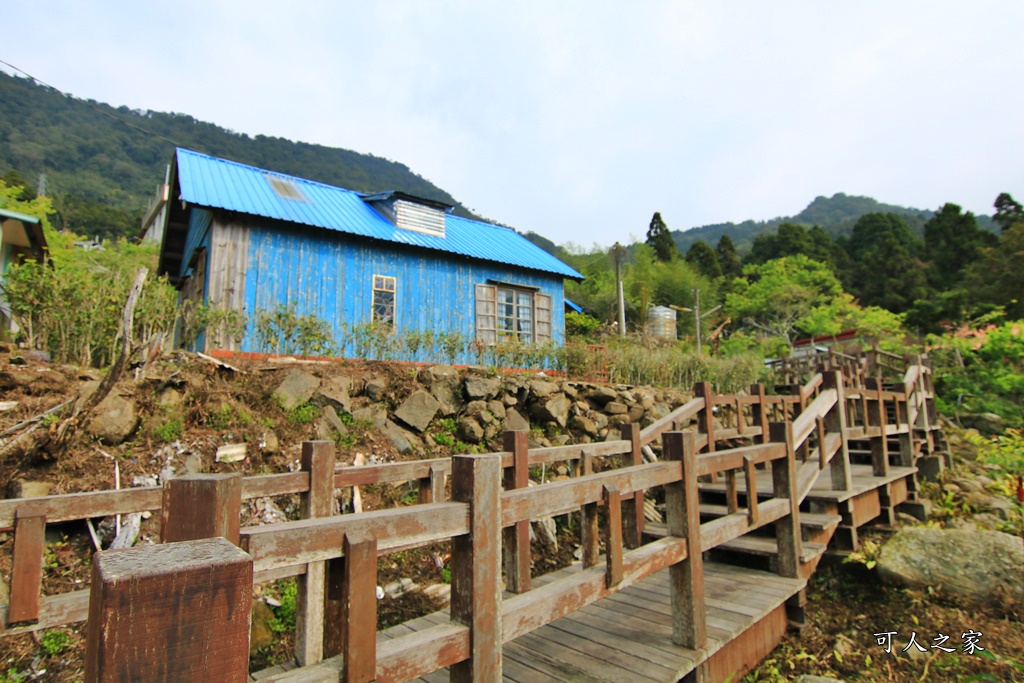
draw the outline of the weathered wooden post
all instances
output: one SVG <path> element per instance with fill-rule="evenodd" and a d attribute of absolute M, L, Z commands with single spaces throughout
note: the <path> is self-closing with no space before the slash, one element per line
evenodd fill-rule
<path fill-rule="evenodd" d="M 582 506 L 581 515 L 581 544 L 583 551 L 582 564 L 585 569 L 596 565 L 599 558 L 599 520 L 597 503 L 587 503 Z M 583 463 L 582 468 L 584 476 L 593 475 L 593 457 L 591 453 L 584 451 L 582 457 Z"/>
<path fill-rule="evenodd" d="M 696 473 L 696 462 L 697 452 L 695 436 L 692 432 L 666 432 L 663 436 L 663 451 L 665 461 L 682 462 L 682 477 L 680 481 L 665 485 L 667 532 L 669 536 L 686 538 L 687 558 L 671 567 L 669 574 L 673 629 L 673 643 L 691 649 L 698 649 L 706 644 L 706 622 L 704 592 L 704 573 L 700 531 L 699 498 Z"/>
<path fill-rule="evenodd" d="M 502 680 L 501 574 L 500 567 L 501 537 L 501 456 L 496 454 L 480 455 L 455 455 L 452 459 L 452 497 L 455 502 L 469 503 L 469 534 L 452 538 L 452 565 L 451 619 L 470 628 L 469 658 L 450 667 L 451 683 L 488 683 Z"/>
<path fill-rule="evenodd" d="M 342 683 L 366 683 L 376 679 L 376 650 L 377 604 L 376 592 L 378 555 L 376 538 L 366 535 L 353 536 L 346 534 L 343 540 L 344 567 L 340 597 L 342 605 L 340 621 L 344 626 L 341 651 L 343 662 Z"/>
<path fill-rule="evenodd" d="M 442 502 L 444 499 L 445 483 L 445 472 L 444 468 L 437 464 L 432 464 L 429 469 L 429 476 L 418 480 L 418 500 L 419 504 L 426 504 L 436 502 Z"/>
<path fill-rule="evenodd" d="M 644 502 L 645 494 L 644 490 L 638 490 L 623 500 L 624 515 L 623 520 L 623 540 L 627 548 L 634 549 L 641 545 L 644 526 Z M 621 425 L 621 439 L 631 442 L 630 452 L 623 457 L 625 466 L 634 466 L 643 464 L 640 440 L 640 425 L 633 423 Z"/>
<path fill-rule="evenodd" d="M 837 393 L 837 403 L 825 418 L 826 433 L 837 433 L 840 437 L 840 449 L 829 462 L 832 490 L 843 491 L 852 489 L 847 430 L 848 426 L 847 405 L 843 376 L 840 372 L 834 371 L 825 374 L 823 378 L 823 386 L 828 389 L 834 389 Z"/>
<path fill-rule="evenodd" d="M 340 600 L 328 600 L 326 582 L 327 571 L 326 560 L 306 564 L 306 572 L 297 578 L 296 627 L 296 658 L 300 665 L 305 666 L 318 663 L 324 658 L 325 644 L 332 655 L 340 653 L 343 632 L 342 625 L 343 606 Z M 334 487 L 335 444 L 330 441 L 308 441 L 302 443 L 301 470 L 309 473 L 309 490 L 300 497 L 300 512 L 303 518 L 327 517 L 333 513 Z"/>
<path fill-rule="evenodd" d="M 8 623 L 36 620 L 39 616 L 45 545 L 45 530 L 46 520 L 45 507 L 39 503 L 29 503 L 18 506 L 15 515 L 15 527 L 8 619 Z"/>
<path fill-rule="evenodd" d="M 777 563 L 777 572 L 784 577 L 795 578 L 799 576 L 800 558 L 802 551 L 802 539 L 799 518 L 799 501 L 797 497 L 797 485 L 793 431 L 791 422 L 773 422 L 770 426 L 770 435 L 771 441 L 785 444 L 786 457 L 772 460 L 771 465 L 773 485 L 773 497 L 788 500 L 791 512 L 774 523 L 778 548 Z"/>
<path fill-rule="evenodd" d="M 714 420 L 714 394 L 710 382 L 699 382 L 694 384 L 693 391 L 696 397 L 704 398 L 705 402 L 704 407 L 697 414 L 697 421 L 698 433 L 707 436 L 707 443 L 705 447 L 701 449 L 701 452 L 710 453 L 715 451 Z"/>
<path fill-rule="evenodd" d="M 621 509 L 621 496 L 617 486 L 605 484 L 603 488 L 602 494 L 607 513 L 606 517 L 607 529 L 605 537 L 606 543 L 606 573 L 605 584 L 607 588 L 611 588 L 620 583 L 623 577 L 623 523 Z"/>
<path fill-rule="evenodd" d="M 203 474 L 189 475 L 168 480 L 164 483 L 161 513 L 161 543 L 168 543 L 222 537 L 236 545 L 239 541 L 241 494 L 241 473 Z"/>
<path fill-rule="evenodd" d="M 764 384 L 755 384 L 750 386 L 750 393 L 756 400 L 751 405 L 752 422 L 754 426 L 760 428 L 761 433 L 754 438 L 755 443 L 764 443 L 768 441 L 769 422 L 768 409 Z"/>
<path fill-rule="evenodd" d="M 530 543 L 530 520 L 523 520 L 502 531 L 504 548 L 504 560 L 506 583 L 506 588 L 513 593 L 522 593 L 530 590 L 532 557 Z M 511 452 L 513 457 L 513 466 L 505 471 L 504 486 L 506 490 L 525 488 L 529 487 L 528 431 L 505 431 L 503 438 L 503 445 L 506 452 Z"/>
<path fill-rule="evenodd" d="M 85 679 L 88 683 L 119 683 L 123 681 L 198 681 L 242 683 L 248 680 L 249 636 L 253 578 L 253 558 L 221 537 L 95 553 L 93 563 L 87 631 Z"/>
<path fill-rule="evenodd" d="M 882 387 L 880 381 L 874 377 L 866 379 L 866 389 L 874 392 L 875 404 L 874 417 L 873 421 L 879 430 L 879 435 L 870 437 L 872 460 L 872 472 L 874 476 L 888 476 L 890 472 L 888 454 L 887 418 L 882 392 Z"/>

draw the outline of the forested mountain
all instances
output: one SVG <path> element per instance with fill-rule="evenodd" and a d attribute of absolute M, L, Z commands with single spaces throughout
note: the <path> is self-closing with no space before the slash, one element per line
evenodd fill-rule
<path fill-rule="evenodd" d="M 685 230 L 673 230 L 672 234 L 680 253 L 686 253 L 695 242 L 702 241 L 709 244 L 716 244 L 723 235 L 728 234 L 740 253 L 748 252 L 756 235 L 774 231 L 783 223 L 811 226 L 818 225 L 833 238 L 851 233 L 855 224 L 862 216 L 872 213 L 891 213 L 901 216 L 906 224 L 917 234 L 921 234 L 925 223 L 934 215 L 934 211 L 903 207 L 879 202 L 873 198 L 837 193 L 830 198 L 822 196 L 815 198 L 805 209 L 793 216 L 760 221 L 747 220 L 741 223 L 725 223 L 708 225 Z M 998 230 L 989 216 L 977 216 L 978 227 L 994 233 Z"/>
<path fill-rule="evenodd" d="M 54 199 L 58 223 L 84 234 L 105 236 L 132 235 L 138 230 L 141 216 L 162 177 L 176 145 L 221 157 L 367 193 L 392 189 L 455 205 L 458 215 L 472 215 L 447 193 L 398 162 L 346 150 L 258 135 L 252 138 L 182 114 L 132 110 L 87 100 L 88 104 L 73 100 L 55 90 L 0 71 L 0 176 L 15 169 L 32 189 L 41 174 L 45 174 L 46 194 Z"/>

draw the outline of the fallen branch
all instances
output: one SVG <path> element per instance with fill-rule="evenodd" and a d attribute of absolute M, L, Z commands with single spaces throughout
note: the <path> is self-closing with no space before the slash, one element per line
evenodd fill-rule
<path fill-rule="evenodd" d="M 0 437 L 6 436 L 45 419 L 48 416 L 71 404 L 74 399 L 69 400 L 55 406 L 40 414 L 12 426 L 0 434 Z"/>

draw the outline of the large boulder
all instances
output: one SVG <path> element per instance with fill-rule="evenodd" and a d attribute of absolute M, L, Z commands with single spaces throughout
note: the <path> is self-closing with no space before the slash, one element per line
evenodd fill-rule
<path fill-rule="evenodd" d="M 353 409 L 352 414 L 354 420 L 358 422 L 365 422 L 372 423 L 382 428 L 387 420 L 387 410 L 385 406 L 375 403 L 371 403 L 364 406 Z"/>
<path fill-rule="evenodd" d="M 1005 595 L 1024 600 L 1024 583 L 1021 579 L 1021 568 L 1024 564 L 1024 547 L 1020 538 L 1002 532 L 970 529 L 936 529 L 920 527 L 908 527 L 901 530 L 886 542 L 881 551 L 877 567 L 880 575 L 884 580 L 914 588 L 941 587 L 944 592 L 978 602 L 993 601 Z"/>
<path fill-rule="evenodd" d="M 560 427 L 564 428 L 567 422 L 569 411 L 573 404 L 571 400 L 562 393 L 558 393 L 548 397 L 546 400 L 535 402 L 531 408 L 531 415 L 538 420 L 542 422 L 547 422 L 552 421 L 557 423 Z"/>
<path fill-rule="evenodd" d="M 318 438 L 322 440 L 334 441 L 340 436 L 344 436 L 348 431 L 347 427 L 332 406 L 328 405 L 323 407 L 321 415 L 317 423 L 316 429 Z"/>
<path fill-rule="evenodd" d="M 439 401 L 431 394 L 422 390 L 417 390 L 410 395 L 395 412 L 395 416 L 405 424 L 422 433 L 427 427 L 436 414 L 440 406 Z"/>
<path fill-rule="evenodd" d="M 524 418 L 515 408 L 509 408 L 506 412 L 506 416 L 505 429 L 509 431 L 530 431 L 531 427 L 529 421 Z"/>
<path fill-rule="evenodd" d="M 615 415 L 628 414 L 629 408 L 625 403 L 618 401 L 610 401 L 604 405 L 604 412 L 610 415 Z"/>
<path fill-rule="evenodd" d="M 289 410 L 304 403 L 308 402 L 320 385 L 320 379 L 301 369 L 291 369 L 278 386 L 274 389 L 273 393 L 284 409 Z"/>
<path fill-rule="evenodd" d="M 419 382 L 427 387 L 440 404 L 440 409 L 444 415 L 449 416 L 459 412 L 462 408 L 461 389 L 459 371 L 452 366 L 437 365 L 422 370 L 418 375 Z"/>
<path fill-rule="evenodd" d="M 595 388 L 586 395 L 586 398 L 591 401 L 599 407 L 603 407 L 611 401 L 617 400 L 619 396 L 613 389 L 605 386 L 600 386 Z"/>
<path fill-rule="evenodd" d="M 497 395 L 501 388 L 501 381 L 497 378 L 487 378 L 474 375 L 470 375 L 465 378 L 464 384 L 465 394 L 470 400 L 483 399 L 492 399 Z"/>
<path fill-rule="evenodd" d="M 541 399 L 552 395 L 559 392 L 560 388 L 558 384 L 542 380 L 534 380 L 529 382 L 529 388 L 532 395 L 536 398 Z"/>
<path fill-rule="evenodd" d="M 457 436 L 463 441 L 470 444 L 474 444 L 478 443 L 484 438 L 485 434 L 484 429 L 477 420 L 471 417 L 464 417 L 459 420 L 457 430 Z"/>
<path fill-rule="evenodd" d="M 129 438 L 138 426 L 140 419 L 137 413 L 134 402 L 112 392 L 96 407 L 92 418 L 86 427 L 86 431 L 92 436 L 110 445 L 116 445 L 122 443 Z"/>
<path fill-rule="evenodd" d="M 384 435 L 390 439 L 398 450 L 400 454 L 405 454 L 414 451 L 420 451 L 423 447 L 422 443 L 415 435 L 408 431 L 403 429 L 399 425 L 387 419 L 381 429 Z"/>
<path fill-rule="evenodd" d="M 352 379 L 346 376 L 335 376 L 324 380 L 312 397 L 313 401 L 318 404 L 331 406 L 336 410 L 341 410 L 347 413 L 351 413 L 351 399 Z"/>

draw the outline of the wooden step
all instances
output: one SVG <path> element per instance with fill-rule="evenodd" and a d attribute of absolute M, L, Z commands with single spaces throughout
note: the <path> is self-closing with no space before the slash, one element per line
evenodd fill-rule
<path fill-rule="evenodd" d="M 807 513 L 800 511 L 800 518 L 801 526 L 816 530 L 823 530 L 833 526 L 837 526 L 841 523 L 842 519 L 841 515 L 835 514 Z"/>
<path fill-rule="evenodd" d="M 763 536 L 755 536 L 747 534 L 716 547 L 719 549 L 761 556 L 773 557 L 778 554 L 778 547 L 776 539 Z M 804 541 L 801 545 L 802 549 L 800 560 L 803 564 L 815 559 L 824 554 L 827 544 Z"/>
<path fill-rule="evenodd" d="M 800 518 L 801 526 L 811 529 L 817 530 L 821 530 L 833 525 L 838 525 L 843 518 L 839 515 L 823 514 L 800 512 Z M 727 505 L 700 504 L 700 513 L 702 517 L 717 518 L 725 516 L 729 514 Z M 664 535 L 664 525 L 661 525 L 661 535 Z M 653 524 L 649 521 L 645 529 Z M 741 508 L 739 512 L 743 512 L 746 508 Z"/>

